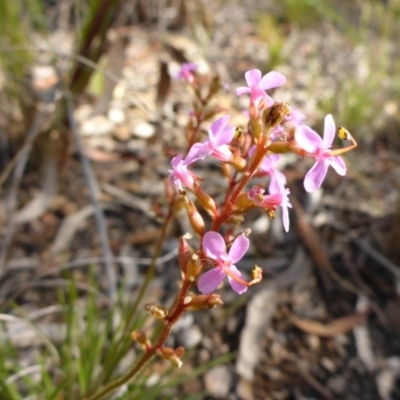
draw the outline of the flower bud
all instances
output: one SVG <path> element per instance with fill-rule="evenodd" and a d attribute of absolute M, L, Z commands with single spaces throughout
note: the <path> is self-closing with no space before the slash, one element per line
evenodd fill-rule
<path fill-rule="evenodd" d="M 238 196 L 234 205 L 235 209 L 236 209 L 241 212 L 245 212 L 246 211 L 250 208 L 254 207 L 255 205 L 253 201 L 249 199 L 248 195 L 247 193 L 243 193 Z"/>
<path fill-rule="evenodd" d="M 131 337 L 133 341 L 137 343 L 141 346 L 143 350 L 149 350 L 151 347 L 151 342 L 143 332 L 138 330 L 136 330 L 131 333 Z"/>
<path fill-rule="evenodd" d="M 223 303 L 221 296 L 217 294 L 204 294 L 200 295 L 193 296 L 188 296 L 185 300 L 185 307 L 187 311 L 196 311 L 201 310 L 206 308 L 210 309 L 216 306 L 222 305 Z"/>
<path fill-rule="evenodd" d="M 164 320 L 166 317 L 168 313 L 168 311 L 165 307 L 154 305 L 156 304 L 146 304 L 145 307 L 144 307 L 147 312 L 155 317 L 160 320 Z"/>
<path fill-rule="evenodd" d="M 228 162 L 239 172 L 241 172 L 245 170 L 247 164 L 245 159 L 244 159 L 239 155 L 239 151 L 235 151 L 232 156 L 232 159 Z"/>
<path fill-rule="evenodd" d="M 251 131 L 253 136 L 256 141 L 262 136 L 263 132 L 263 128 L 259 117 L 259 113 L 255 104 L 256 103 L 251 103 L 249 108 L 250 120 L 250 125 Z"/>
<path fill-rule="evenodd" d="M 202 206 L 210 215 L 210 216 L 214 218 L 217 214 L 217 210 L 216 205 L 214 201 L 200 186 L 196 181 L 193 186 L 193 192 Z"/>
<path fill-rule="evenodd" d="M 180 268 L 183 273 L 186 273 L 186 266 L 192 255 L 192 251 L 187 242 L 185 237 L 181 236 L 180 238 L 179 236 L 179 245 L 178 260 Z"/>
<path fill-rule="evenodd" d="M 193 282 L 196 280 L 202 269 L 202 263 L 199 257 L 195 252 L 190 259 L 188 261 L 186 265 L 186 275 L 187 279 L 191 282 Z"/>
<path fill-rule="evenodd" d="M 157 352 L 161 357 L 170 361 L 175 367 L 180 368 L 183 364 L 181 359 L 184 355 L 186 350 L 182 347 L 178 347 L 177 349 L 173 349 L 168 347 L 164 347 L 160 349 Z"/>
<path fill-rule="evenodd" d="M 203 217 L 200 214 L 192 200 L 187 203 L 187 211 L 190 222 L 192 227 L 195 232 L 201 236 L 204 234 L 205 230 L 205 225 Z"/>
<path fill-rule="evenodd" d="M 277 141 L 269 144 L 268 148 L 268 152 L 269 151 L 275 154 L 280 154 L 285 153 L 290 151 L 290 144 L 286 141 Z"/>
<path fill-rule="evenodd" d="M 275 102 L 274 104 L 263 112 L 262 118 L 266 129 L 271 129 L 275 127 L 281 123 L 287 115 L 290 115 L 290 109 L 287 103 L 283 102 Z"/>

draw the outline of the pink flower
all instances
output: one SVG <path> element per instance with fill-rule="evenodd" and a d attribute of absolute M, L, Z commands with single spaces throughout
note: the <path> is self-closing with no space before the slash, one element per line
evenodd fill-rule
<path fill-rule="evenodd" d="M 179 80 L 184 80 L 190 83 L 194 82 L 194 76 L 192 72 L 198 69 L 198 65 L 194 63 L 183 63 L 180 69 L 176 75 L 175 78 Z"/>
<path fill-rule="evenodd" d="M 324 128 L 324 134 L 323 139 L 313 130 L 307 126 L 303 125 L 299 126 L 296 130 L 295 139 L 298 145 L 307 152 L 308 156 L 314 157 L 316 161 L 314 165 L 308 172 L 304 180 L 305 191 L 312 192 L 318 189 L 321 185 L 327 173 L 328 167 L 332 166 L 339 175 L 344 176 L 346 173 L 346 167 L 343 159 L 339 156 L 332 156 L 330 150 L 336 131 L 335 124 L 332 115 L 328 115 L 325 117 Z"/>
<path fill-rule="evenodd" d="M 249 240 L 242 234 L 235 239 L 228 253 L 226 251 L 226 245 L 223 238 L 219 233 L 212 231 L 205 233 L 202 243 L 206 256 L 216 261 L 216 266 L 202 275 L 198 282 L 198 288 L 201 293 L 208 294 L 216 290 L 227 274 L 229 282 L 233 290 L 239 294 L 243 293 L 247 290 L 247 286 L 239 281 L 244 282 L 241 274 L 234 264 L 243 258 L 249 247 Z"/>
<path fill-rule="evenodd" d="M 277 168 L 280 156 L 277 154 L 270 154 L 265 156 L 261 164 L 257 173 L 258 176 L 268 175 L 271 179 L 270 181 L 270 185 L 278 185 L 282 187 L 286 186 L 286 178 L 284 174 Z M 252 146 L 249 151 L 249 156 L 252 157 L 255 151 L 255 146 Z"/>
<path fill-rule="evenodd" d="M 185 187 L 193 191 L 193 186 L 196 179 L 198 179 L 193 172 L 188 169 L 188 166 L 199 159 L 196 150 L 192 147 L 184 160 L 183 155 L 180 154 L 176 156 L 171 160 L 171 164 L 173 168 L 169 170 L 169 174 L 168 179 L 172 181 L 175 186 L 178 190 L 184 190 L 184 186 Z"/>
<path fill-rule="evenodd" d="M 232 157 L 232 153 L 228 145 L 232 140 L 234 136 L 236 129 L 226 124 L 231 116 L 227 115 L 216 120 L 211 126 L 208 132 L 210 137 L 203 143 L 197 143 L 192 146 L 192 149 L 197 153 L 197 157 L 204 159 L 206 156 L 211 155 L 217 159 L 225 162 L 230 161 Z"/>
<path fill-rule="evenodd" d="M 273 101 L 271 97 L 266 94 L 265 91 L 280 86 L 286 82 L 285 76 L 275 71 L 272 71 L 261 77 L 261 71 L 257 69 L 253 69 L 246 72 L 245 77 L 248 87 L 240 87 L 236 89 L 236 95 L 239 96 L 246 93 L 250 93 L 251 102 L 255 102 L 258 100 L 265 99 L 268 106 L 272 105 Z"/>
<path fill-rule="evenodd" d="M 256 204 L 261 207 L 267 210 L 275 210 L 279 205 L 282 209 L 282 213 L 283 225 L 286 232 L 288 232 L 290 223 L 289 218 L 289 213 L 288 208 L 292 208 L 288 196 L 291 191 L 283 186 L 273 183 L 269 188 L 269 195 L 264 195 L 265 190 L 261 187 L 257 186 L 252 187 L 248 193 L 248 198 Z"/>
<path fill-rule="evenodd" d="M 291 206 L 288 195 L 290 194 L 290 190 L 280 185 L 272 185 L 270 184 L 269 188 L 269 192 L 270 196 L 274 196 L 279 195 L 281 196 L 279 205 L 282 209 L 282 216 L 283 226 L 286 232 L 288 232 L 290 223 L 289 218 L 289 208 L 292 208 L 292 204 Z"/>

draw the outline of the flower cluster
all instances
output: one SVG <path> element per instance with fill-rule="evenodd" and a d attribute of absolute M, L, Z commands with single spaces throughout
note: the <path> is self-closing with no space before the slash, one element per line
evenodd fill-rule
<path fill-rule="evenodd" d="M 205 295 L 214 292 L 226 276 L 234 291 L 240 294 L 245 292 L 249 286 L 260 281 L 261 275 L 257 266 L 250 282 L 246 282 L 235 265 L 245 254 L 249 247 L 249 240 L 243 232 L 223 236 L 218 232 L 234 215 L 242 215 L 252 208 L 262 208 L 272 219 L 278 207 L 282 210 L 283 229 L 289 230 L 289 213 L 290 203 L 286 177 L 278 168 L 282 152 L 293 152 L 303 158 L 308 157 L 314 159 L 315 163 L 305 176 L 304 187 L 307 192 L 312 192 L 320 188 L 330 166 L 341 176 L 346 175 L 346 166 L 340 155 L 355 147 L 356 143 L 350 134 L 345 138 L 353 142 L 350 146 L 336 150 L 331 149 L 337 131 L 332 115 L 326 115 L 323 137 L 304 124 L 305 116 L 298 110 L 289 108 L 286 103 L 275 102 L 266 91 L 281 86 L 286 82 L 285 76 L 274 70 L 263 76 L 260 70 L 255 69 L 245 72 L 246 87 L 239 87 L 236 91 L 237 96 L 248 94 L 250 98 L 248 113 L 249 119 L 248 130 L 241 134 L 229 123 L 230 115 L 219 116 L 211 125 L 206 139 L 193 142 L 186 156 L 179 154 L 172 159 L 169 180 L 188 205 L 188 214 L 195 232 L 199 234 L 201 241 L 199 250 L 193 252 L 192 257 L 187 260 L 187 265 L 192 265 L 190 278 L 197 281 L 199 291 Z M 189 168 L 196 162 L 202 161 L 207 157 L 212 157 L 222 165 L 228 184 L 225 200 L 219 206 L 201 187 L 202 180 Z M 187 198 L 190 191 L 213 219 L 208 232 L 206 232 L 205 223 L 193 202 Z M 184 64 L 177 77 L 192 84 L 196 78 L 193 72 L 197 67 L 192 64 Z M 255 176 L 269 178 L 267 194 L 263 184 L 251 185 L 250 181 Z M 212 267 L 202 274 L 207 265 Z M 190 267 L 185 266 L 186 273 Z"/>
<path fill-rule="evenodd" d="M 212 308 L 223 303 L 220 295 L 213 293 L 226 278 L 234 291 L 239 294 L 245 293 L 249 287 L 260 282 L 262 278 L 262 268 L 254 266 L 249 281 L 242 275 L 237 266 L 250 247 L 250 229 L 240 230 L 240 223 L 244 220 L 243 215 L 255 207 L 264 210 L 270 218 L 274 218 L 277 210 L 281 211 L 283 228 L 287 232 L 289 228 L 290 191 L 286 177 L 280 169 L 282 153 L 291 152 L 314 160 L 314 164 L 304 178 L 304 189 L 309 192 L 317 190 L 321 185 L 330 166 L 340 175 L 346 175 L 346 167 L 340 155 L 354 148 L 357 144 L 345 128 L 339 126 L 338 135 L 340 139 L 352 141 L 351 145 L 336 150 L 330 149 L 337 131 L 332 115 L 326 116 L 323 137 L 304 124 L 305 116 L 298 110 L 291 108 L 285 103 L 273 100 L 267 92 L 284 84 L 287 80 L 281 73 L 273 71 L 263 76 L 259 69 L 245 72 L 246 87 L 236 89 L 237 96 L 249 95 L 248 124 L 245 128 L 230 126 L 231 119 L 220 106 L 212 106 L 212 100 L 222 85 L 218 76 L 210 80 L 200 75 L 196 65 L 188 63 L 183 64 L 175 79 L 184 81 L 192 87 L 195 98 L 186 131 L 188 151 L 184 154 L 178 154 L 172 158 L 166 188 L 169 210 L 164 221 L 158 248 L 160 248 L 175 211 L 184 207 L 193 230 L 198 239 L 198 248 L 192 248 L 187 241 L 192 235 L 182 235 L 179 239 L 178 261 L 182 279 L 179 286 L 179 292 L 170 309 L 154 304 L 147 304 L 144 309 L 154 317 L 165 322 L 160 331 L 152 340 L 139 330 L 132 332 L 131 338 L 145 351 L 127 376 L 131 378 L 156 354 L 180 368 L 185 351 L 183 347 L 172 348 L 164 345 L 174 325 L 186 312 Z M 202 162 L 208 157 L 214 159 L 221 167 L 226 184 L 224 188 L 224 198 L 215 199 L 203 189 L 205 178 L 198 177 L 193 169 L 194 164 Z M 209 127 L 207 137 L 203 138 L 203 122 L 216 118 Z M 102 392 L 108 395 L 116 386 L 112 385 Z M 191 289 L 197 283 L 198 293 Z M 208 221 L 204 218 L 205 213 L 209 216 Z M 257 177 L 257 183 L 252 179 Z"/>

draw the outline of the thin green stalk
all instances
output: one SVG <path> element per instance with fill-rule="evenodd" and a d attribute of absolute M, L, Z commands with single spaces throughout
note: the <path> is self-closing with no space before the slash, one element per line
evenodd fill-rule
<path fill-rule="evenodd" d="M 130 381 L 144 366 L 151 358 L 155 353 L 155 351 L 150 351 L 144 353 L 141 358 L 132 368 L 126 375 L 112 382 L 106 386 L 97 393 L 89 397 L 84 397 L 84 399 L 91 400 L 100 400 L 105 396 L 112 393 L 115 390 Z"/>
<path fill-rule="evenodd" d="M 85 25 L 82 31 L 82 39 L 78 53 L 82 56 L 91 60 L 94 62 L 98 62 L 100 58 L 104 53 L 106 49 L 106 33 L 121 10 L 126 0 L 92 0 L 89 6 L 91 12 Z M 82 93 L 89 81 L 93 71 L 84 66 L 80 63 L 76 63 L 71 74 L 70 89 L 73 94 L 77 94 Z"/>
<path fill-rule="evenodd" d="M 160 255 L 162 250 L 162 246 L 166 237 L 168 228 L 172 220 L 175 213 L 175 205 L 176 197 L 174 196 L 169 205 L 169 212 L 162 225 L 161 230 L 152 259 L 146 274 L 145 280 L 124 323 L 125 326 L 123 331 L 122 338 L 124 338 L 128 336 L 132 327 L 133 321 L 137 311 L 138 306 L 142 300 L 147 290 L 149 285 L 154 277 L 155 273 L 156 262 Z M 117 344 L 115 349 L 110 349 L 108 354 L 110 357 L 106 358 L 104 363 L 105 367 L 103 374 L 100 377 L 103 382 L 107 382 L 115 368 L 121 358 L 123 352 L 125 351 L 124 346 L 124 340 L 120 340 Z"/>
<path fill-rule="evenodd" d="M 162 330 L 156 342 L 156 344 L 146 351 L 135 365 L 130 369 L 126 375 L 112 382 L 96 393 L 88 397 L 84 397 L 84 399 L 91 400 L 99 400 L 111 393 L 119 387 L 129 382 L 144 366 L 156 353 L 158 349 L 162 348 L 163 345 L 170 333 L 175 323 L 182 315 L 185 311 L 185 305 L 184 300 L 193 282 L 187 280 L 184 281 L 176 301 L 175 305 L 169 314 L 167 323 Z"/>

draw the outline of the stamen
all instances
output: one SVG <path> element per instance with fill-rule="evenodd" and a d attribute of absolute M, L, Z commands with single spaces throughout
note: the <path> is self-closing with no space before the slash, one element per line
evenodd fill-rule
<path fill-rule="evenodd" d="M 249 283 L 245 281 L 238 276 L 229 269 L 229 266 L 228 268 L 223 265 L 222 268 L 225 273 L 234 280 L 239 283 L 246 286 L 247 288 L 249 285 Z"/>
<path fill-rule="evenodd" d="M 332 156 L 336 156 L 347 153 L 348 152 L 354 149 L 357 145 L 357 143 L 353 137 L 347 129 L 342 126 L 338 126 L 338 137 L 343 140 L 347 140 L 352 142 L 352 144 L 344 148 L 332 150 L 330 151 L 330 155 Z"/>

